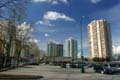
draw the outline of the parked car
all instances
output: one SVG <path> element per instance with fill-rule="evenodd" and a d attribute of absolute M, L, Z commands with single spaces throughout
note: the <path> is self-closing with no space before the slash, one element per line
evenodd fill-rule
<path fill-rule="evenodd" d="M 37 61 L 33 59 L 31 59 L 29 65 L 39 65 L 38 61 Z"/>
<path fill-rule="evenodd" d="M 87 65 L 88 68 L 92 68 L 94 65 L 95 64 L 89 63 Z"/>
<path fill-rule="evenodd" d="M 98 64 L 94 65 L 94 68 L 92 69 L 96 70 L 94 71 L 102 74 L 108 74 L 119 73 L 120 71 L 120 65 L 119 64 L 115 64 L 111 63 L 113 64 L 107 63 L 109 64 Z"/>
<path fill-rule="evenodd" d="M 66 63 L 62 63 L 61 66 L 61 68 L 66 68 Z"/>
<path fill-rule="evenodd" d="M 71 63 L 70 66 L 70 68 L 80 68 L 82 66 L 78 63 Z"/>

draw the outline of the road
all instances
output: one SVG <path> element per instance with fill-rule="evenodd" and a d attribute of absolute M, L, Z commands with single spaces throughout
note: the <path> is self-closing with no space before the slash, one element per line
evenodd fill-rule
<path fill-rule="evenodd" d="M 86 73 L 82 73 L 81 74 L 80 69 L 71 69 L 61 68 L 58 66 L 43 65 L 35 66 L 28 65 L 28 66 L 22 68 L 18 68 L 16 69 L 3 72 L 0 72 L 0 74 L 6 74 L 21 75 L 40 75 L 44 77 L 45 78 L 39 80 L 120 80 L 120 75 L 108 75 L 96 73 L 93 73 L 95 72 L 91 69 L 86 69 Z"/>

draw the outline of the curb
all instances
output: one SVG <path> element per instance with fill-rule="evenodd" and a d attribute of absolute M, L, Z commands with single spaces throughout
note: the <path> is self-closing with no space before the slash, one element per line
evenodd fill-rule
<path fill-rule="evenodd" d="M 6 71 L 18 68 L 20 68 L 28 65 L 19 65 L 21 66 L 12 67 L 0 69 L 0 72 Z"/>

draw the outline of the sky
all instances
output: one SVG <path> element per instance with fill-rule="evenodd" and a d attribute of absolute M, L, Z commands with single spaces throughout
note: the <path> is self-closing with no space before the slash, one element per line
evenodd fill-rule
<path fill-rule="evenodd" d="M 93 20 L 101 19 L 105 19 L 110 23 L 112 36 L 112 41 L 113 45 L 118 45 L 120 38 L 119 36 L 120 32 L 119 33 L 120 27 L 119 28 L 120 22 L 120 0 L 32 0 L 31 2 L 27 7 L 26 13 L 27 13 L 26 19 L 25 21 L 33 24 L 33 31 L 32 35 L 35 40 L 37 41 L 38 45 L 42 50 L 46 50 L 46 45 L 48 41 L 52 41 L 56 43 L 60 43 L 64 44 L 66 39 L 67 39 L 70 37 L 72 37 L 78 41 L 78 45 L 79 55 L 80 53 L 80 25 L 81 17 L 84 16 L 85 16 L 82 23 L 83 37 L 83 42 L 84 54 L 85 56 L 89 56 L 88 46 L 87 31 L 87 25 Z"/>

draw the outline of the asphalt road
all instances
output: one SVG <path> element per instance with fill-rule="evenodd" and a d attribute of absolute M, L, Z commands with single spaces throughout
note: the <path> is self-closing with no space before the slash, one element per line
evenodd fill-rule
<path fill-rule="evenodd" d="M 6 74 L 21 75 L 39 75 L 44 77 L 45 78 L 39 80 L 120 80 L 120 75 L 107 75 L 103 74 L 95 73 L 94 72 L 91 68 L 85 70 L 86 72 L 87 73 L 82 73 L 81 74 L 80 69 L 71 69 L 61 68 L 58 66 L 42 65 L 36 66 L 32 66 L 30 65 L 22 68 L 18 68 L 16 69 L 3 72 L 0 72 L 0 74 Z"/>

